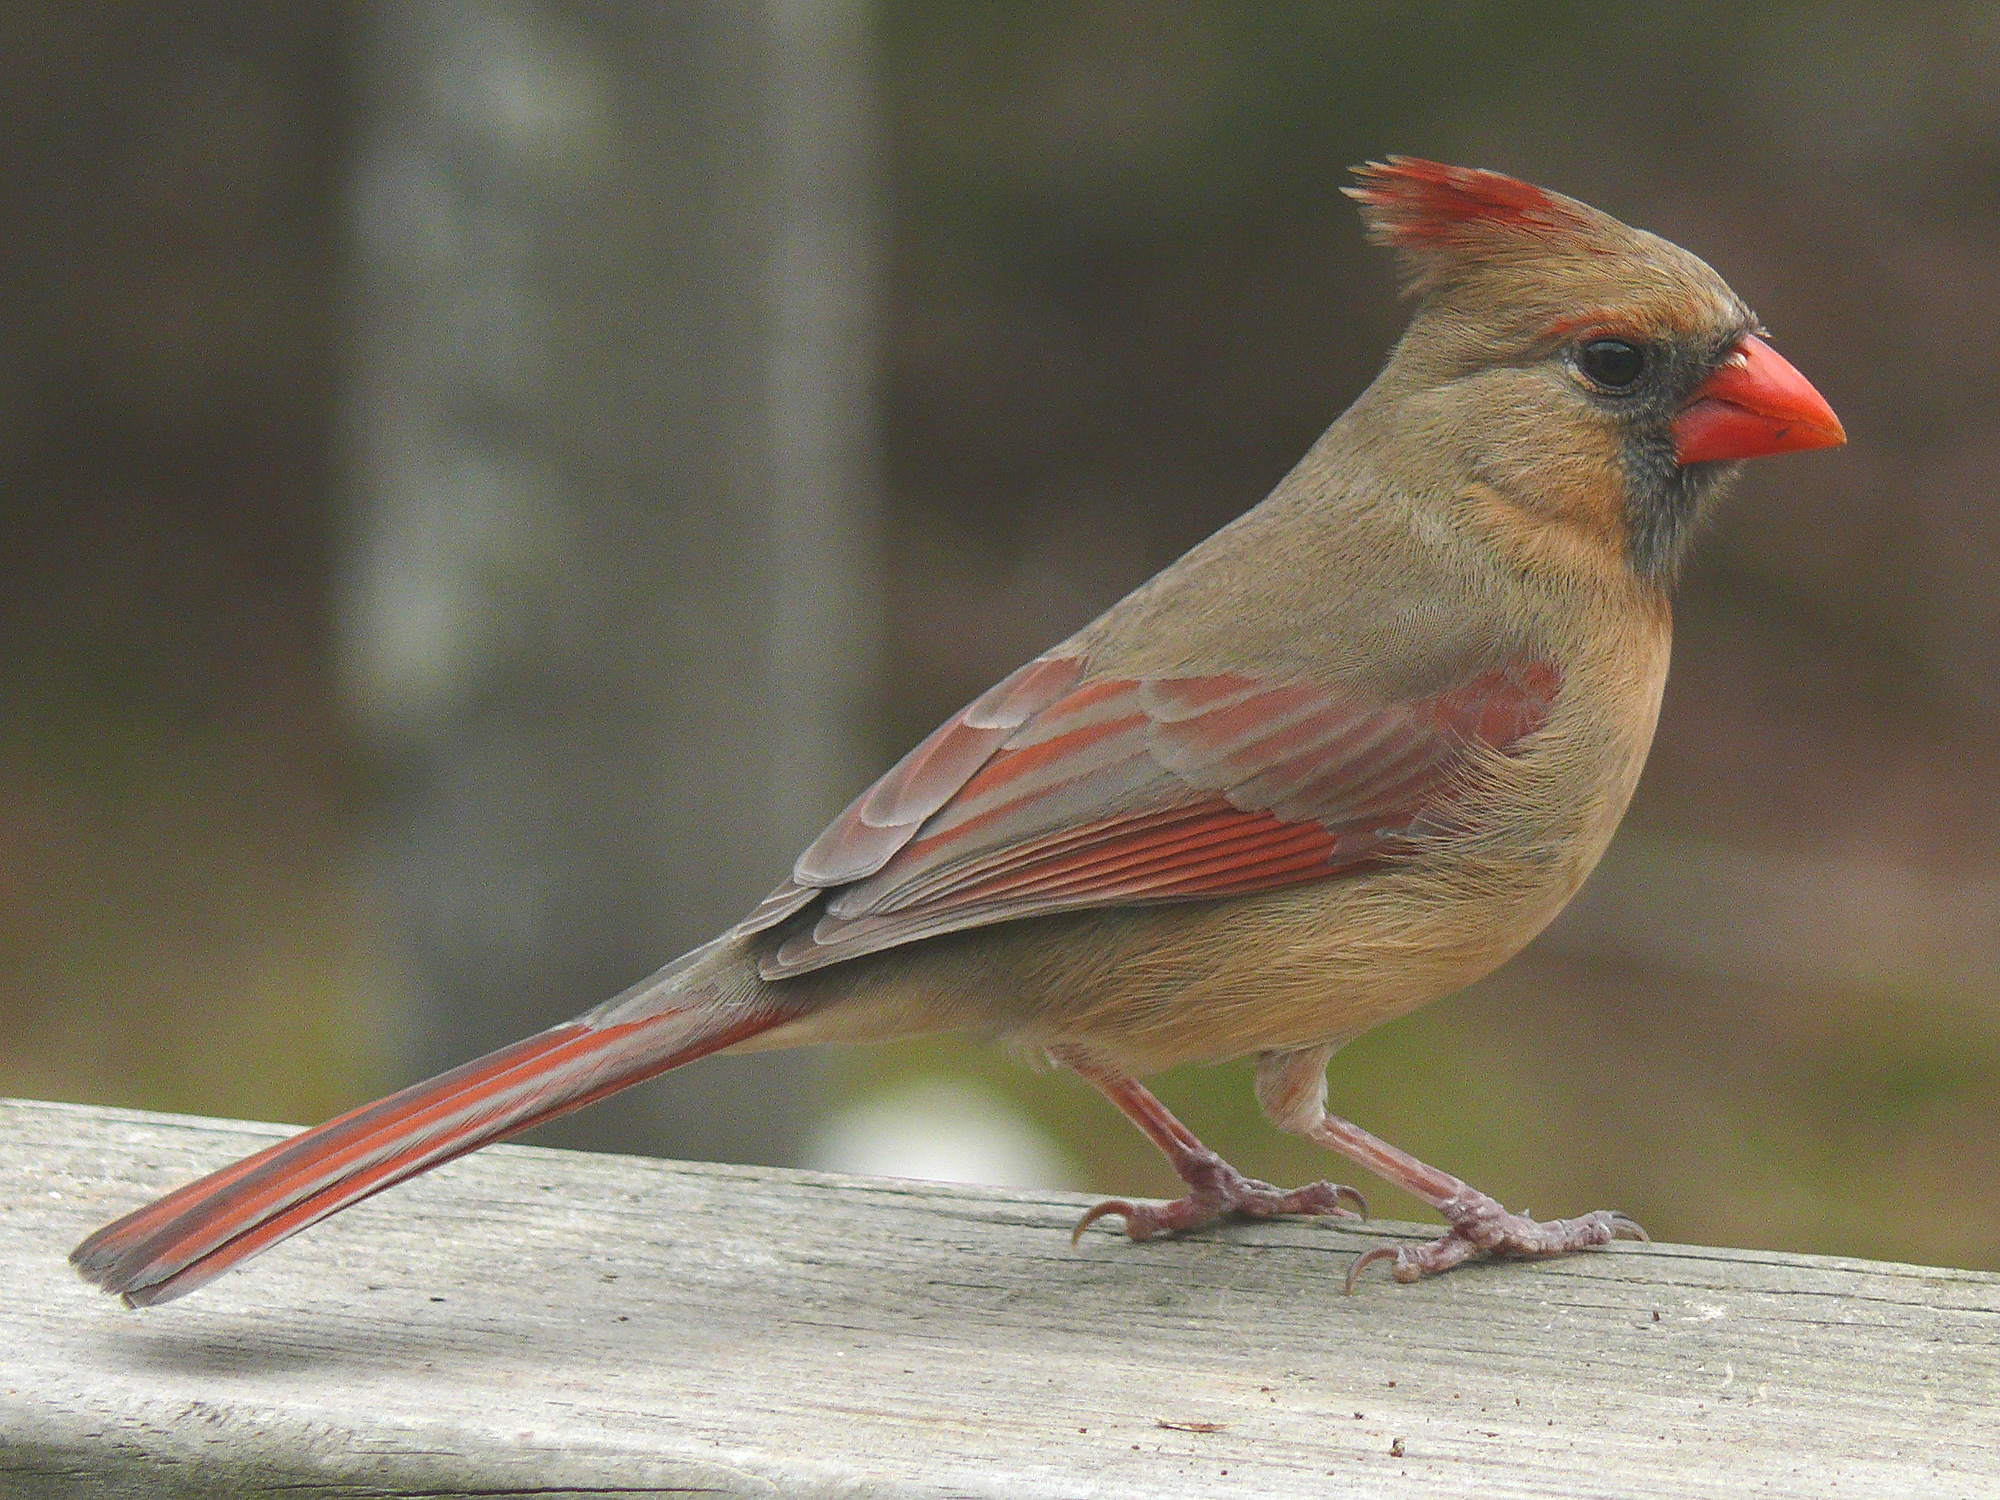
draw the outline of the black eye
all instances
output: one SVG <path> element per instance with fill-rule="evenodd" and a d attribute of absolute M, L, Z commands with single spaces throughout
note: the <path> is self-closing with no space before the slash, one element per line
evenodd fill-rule
<path fill-rule="evenodd" d="M 1644 371 L 1647 360 L 1646 346 L 1615 338 L 1597 338 L 1585 343 L 1578 352 L 1578 364 L 1585 375 L 1598 385 L 1614 390 L 1623 389 L 1633 384 Z"/>

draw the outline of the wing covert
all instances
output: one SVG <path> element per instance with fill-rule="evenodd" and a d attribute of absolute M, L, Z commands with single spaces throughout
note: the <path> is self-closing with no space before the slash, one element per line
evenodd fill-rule
<path fill-rule="evenodd" d="M 1561 682 L 1554 666 L 1537 661 L 1493 667 L 1437 694 L 1383 705 L 1344 701 L 1328 690 L 1234 675 L 1090 680 L 1081 657 L 1045 657 L 1016 672 L 936 731 L 843 812 L 739 930 L 770 928 L 823 900 L 813 925 L 791 933 L 759 966 L 767 978 L 783 977 L 940 933 L 1064 910 L 1242 894 L 1354 870 L 1392 854 L 1464 788 L 1466 773 L 1482 751 L 1506 751 L 1544 722 Z"/>

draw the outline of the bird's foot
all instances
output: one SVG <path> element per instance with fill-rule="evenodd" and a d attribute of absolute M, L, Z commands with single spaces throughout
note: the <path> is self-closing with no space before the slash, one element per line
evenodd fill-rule
<path fill-rule="evenodd" d="M 1356 1258 L 1346 1277 L 1346 1290 L 1351 1293 L 1362 1270 L 1376 1261 L 1391 1260 L 1390 1275 L 1398 1282 L 1409 1283 L 1451 1268 L 1481 1254 L 1499 1258 L 1545 1258 L 1604 1245 L 1615 1239 L 1649 1240 L 1646 1230 L 1622 1212 L 1599 1210 L 1571 1219 L 1541 1222 L 1510 1212 L 1492 1197 L 1468 1188 L 1440 1209 L 1452 1226 L 1448 1233 L 1424 1245 L 1377 1247 Z"/>
<path fill-rule="evenodd" d="M 1101 1201 L 1083 1215 L 1071 1233 L 1074 1245 L 1088 1226 L 1103 1216 L 1119 1215 L 1127 1233 L 1136 1242 L 1160 1233 L 1179 1234 L 1207 1226 L 1229 1216 L 1263 1219 L 1286 1216 L 1330 1216 L 1366 1219 L 1367 1207 L 1365 1197 L 1352 1187 L 1321 1181 L 1289 1191 L 1246 1177 L 1213 1152 L 1199 1146 L 1175 1154 L 1175 1167 L 1191 1189 L 1187 1195 L 1163 1204 L 1141 1204 L 1121 1199 Z"/>

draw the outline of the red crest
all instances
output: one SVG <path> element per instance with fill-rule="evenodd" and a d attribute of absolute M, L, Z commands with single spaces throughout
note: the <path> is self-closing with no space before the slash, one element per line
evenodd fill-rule
<path fill-rule="evenodd" d="M 1368 162 L 1352 169 L 1361 182 L 1342 191 L 1363 205 L 1370 231 L 1379 242 L 1411 250 L 1474 245 L 1488 238 L 1492 231 L 1578 230 L 1587 226 L 1567 201 L 1523 181 L 1490 170 L 1459 167 L 1411 157 L 1391 156 L 1387 163 Z"/>

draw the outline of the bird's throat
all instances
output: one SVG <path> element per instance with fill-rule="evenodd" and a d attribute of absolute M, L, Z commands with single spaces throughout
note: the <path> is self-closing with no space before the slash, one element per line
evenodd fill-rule
<path fill-rule="evenodd" d="M 1622 464 L 1627 482 L 1626 529 L 1626 561 L 1635 575 L 1661 588 L 1672 587 L 1695 536 L 1741 467 L 1735 464 L 1677 464 L 1670 444 L 1651 439 L 1626 443 Z"/>

